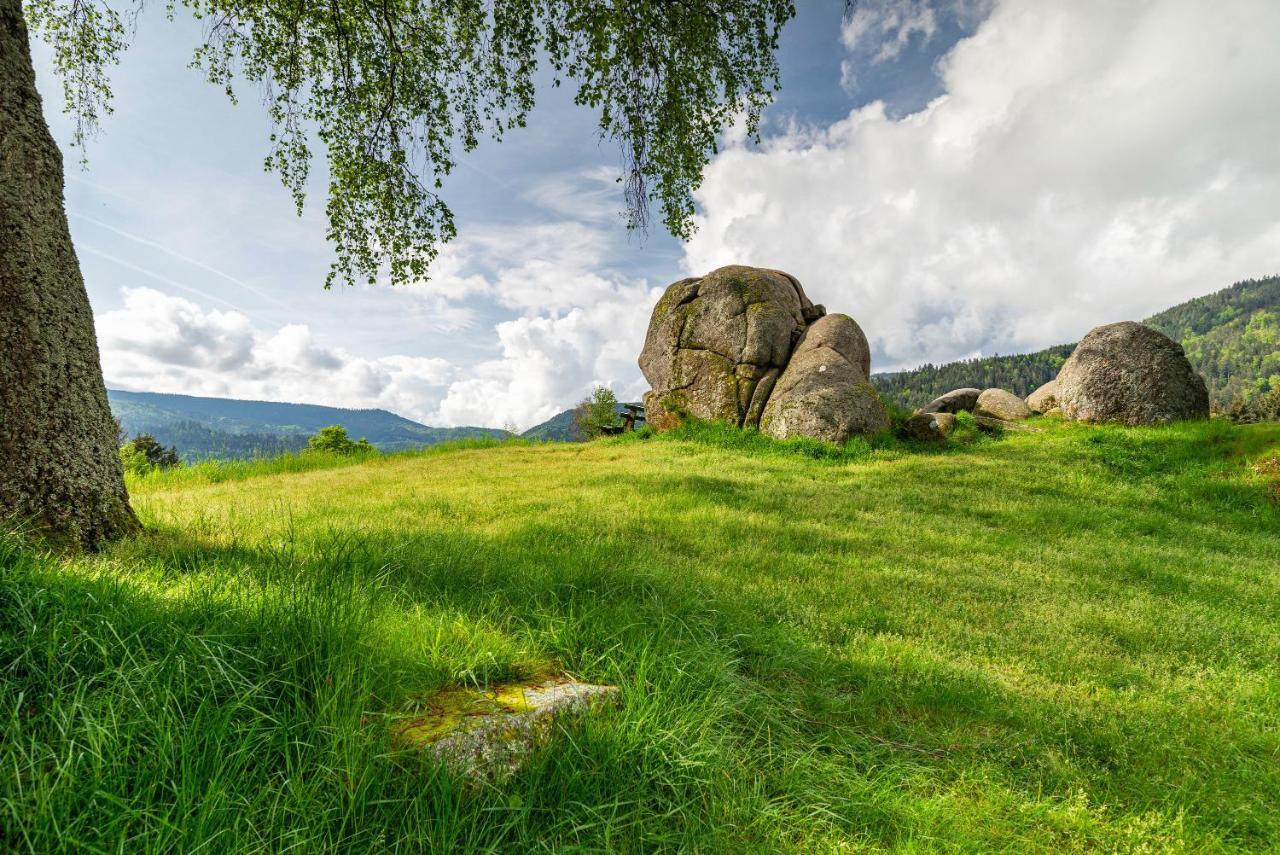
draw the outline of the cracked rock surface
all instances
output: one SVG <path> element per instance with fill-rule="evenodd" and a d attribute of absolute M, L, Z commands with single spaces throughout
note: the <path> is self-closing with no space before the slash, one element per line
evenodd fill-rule
<path fill-rule="evenodd" d="M 776 270 L 728 265 L 702 277 L 680 280 L 669 286 L 653 311 L 639 365 L 653 390 L 645 396 L 646 420 L 657 429 L 672 428 L 683 414 L 705 420 L 725 421 L 741 426 L 758 425 L 764 406 L 808 323 L 826 314 L 824 309 L 811 303 L 796 278 Z"/>
<path fill-rule="evenodd" d="M 763 432 L 779 439 L 802 436 L 841 444 L 856 435 L 872 435 L 890 426 L 888 414 L 878 395 L 869 383 L 870 354 L 866 337 L 852 318 L 842 314 L 832 314 L 817 320 L 806 330 L 774 388 L 760 420 L 760 427 Z"/>
<path fill-rule="evenodd" d="M 658 431 L 675 427 L 683 416 L 759 428 L 777 437 L 804 436 L 841 443 L 856 434 L 872 434 L 888 425 L 887 413 L 869 383 L 870 351 L 863 331 L 848 315 L 827 315 L 824 307 L 812 303 L 795 277 L 777 270 L 729 265 L 704 276 L 672 283 L 654 308 L 639 366 L 652 387 L 645 397 L 646 422 Z"/>

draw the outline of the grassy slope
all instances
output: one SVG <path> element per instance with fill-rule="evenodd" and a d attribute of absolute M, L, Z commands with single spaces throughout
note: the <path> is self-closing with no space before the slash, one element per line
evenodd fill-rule
<path fill-rule="evenodd" d="M 134 485 L 135 503 L 153 533 L 97 558 L 57 562 L 0 543 L 0 728 L 0 848 L 209 851 L 554 848 L 847 851 L 863 846 L 904 851 L 1274 849 L 1280 846 L 1280 512 L 1249 463 L 1280 449 L 1280 427 L 1201 424 L 1130 430 L 1041 423 L 1050 429 L 938 452 L 857 446 L 841 459 L 820 460 L 750 437 L 704 435 L 572 445 L 508 445 L 378 459 L 361 465 L 212 482 L 207 471 Z M 624 687 L 623 710 L 573 731 L 503 787 L 467 792 L 423 759 L 385 744 L 385 714 L 412 709 L 435 687 L 527 674 L 549 665 Z"/>

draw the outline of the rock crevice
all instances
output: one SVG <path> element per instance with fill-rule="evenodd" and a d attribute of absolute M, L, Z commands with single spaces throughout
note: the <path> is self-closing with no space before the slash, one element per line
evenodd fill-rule
<path fill-rule="evenodd" d="M 652 389 L 645 397 L 647 423 L 659 430 L 672 427 L 685 417 L 728 422 L 741 427 L 757 427 L 778 437 L 802 435 L 841 443 L 856 434 L 870 435 L 888 426 L 887 412 L 869 384 L 870 354 L 865 335 L 848 315 L 827 315 L 824 307 L 811 302 L 796 278 L 779 270 L 729 265 L 700 278 L 680 280 L 670 285 L 655 307 L 639 364 Z"/>

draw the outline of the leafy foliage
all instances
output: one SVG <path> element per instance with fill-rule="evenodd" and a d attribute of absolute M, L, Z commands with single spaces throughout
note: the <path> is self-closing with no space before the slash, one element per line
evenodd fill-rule
<path fill-rule="evenodd" d="M 121 54 L 127 47 L 135 15 L 141 7 L 141 2 L 122 15 L 108 3 L 89 0 L 26 0 L 24 10 L 31 29 L 39 33 L 51 47 L 54 67 L 62 82 L 66 109 L 76 120 L 71 144 L 83 150 L 86 139 L 96 134 L 101 117 L 112 113 L 110 84 L 106 69 L 118 62 Z"/>
<path fill-rule="evenodd" d="M 578 404 L 574 411 L 573 423 L 576 435 L 584 439 L 593 439 L 608 433 L 622 424 L 618 414 L 618 402 L 614 393 L 607 387 L 599 386 L 594 389 L 592 394 Z"/>
<path fill-rule="evenodd" d="M 377 450 L 366 439 L 352 440 L 348 434 L 346 428 L 340 425 L 332 425 L 323 428 L 307 440 L 308 451 L 322 452 L 343 455 L 373 452 Z"/>
<path fill-rule="evenodd" d="M 152 436 L 148 434 L 142 434 L 122 444 L 119 451 L 122 464 L 127 472 L 135 474 L 142 474 L 159 469 L 167 469 L 179 466 L 181 462 L 175 447 L 165 447 Z"/>
<path fill-rule="evenodd" d="M 1254 396 L 1248 399 L 1238 397 L 1224 410 L 1224 414 L 1233 421 L 1241 424 L 1274 421 L 1280 421 L 1280 385 L 1263 394 Z"/>
<path fill-rule="evenodd" d="M 454 0 L 333 0 L 327 3 L 262 3 L 255 0 L 170 0 L 170 14 L 179 3 L 206 24 L 207 41 L 195 51 L 194 63 L 233 98 L 237 78 L 260 88 L 274 127 L 265 167 L 278 173 L 301 213 L 315 144 L 323 145 L 328 158 L 328 235 L 338 255 L 326 283 L 376 280 L 385 269 L 394 284 L 424 278 L 437 249 L 457 233 L 452 212 L 439 194 L 461 151 L 471 151 L 486 134 L 497 140 L 525 123 L 534 103 L 539 63 L 549 64 L 553 84 L 576 83 L 575 103 L 599 111 L 599 133 L 622 147 L 624 199 L 629 227 L 646 229 L 650 200 L 659 202 L 664 225 L 682 239 L 692 234 L 693 192 L 724 128 L 740 118 L 755 137 L 762 110 L 778 86 L 776 52 L 780 27 L 795 14 L 794 0 L 708 0 L 696 3 L 649 0 L 604 3 L 597 0 Z M 125 24 L 108 0 L 26 0 L 28 20 L 51 45 L 68 91 L 67 108 L 89 129 L 111 102 L 106 72 L 127 44 Z"/>

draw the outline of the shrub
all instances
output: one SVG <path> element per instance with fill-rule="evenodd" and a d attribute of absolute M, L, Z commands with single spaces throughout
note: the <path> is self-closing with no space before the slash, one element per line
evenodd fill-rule
<path fill-rule="evenodd" d="M 165 447 L 149 434 L 141 434 L 136 437 L 123 443 L 119 451 L 122 464 L 127 471 L 137 475 L 160 469 L 169 469 L 182 465 L 175 446 Z"/>
<path fill-rule="evenodd" d="M 1280 421 L 1280 388 L 1275 388 L 1265 393 L 1246 399 L 1238 396 L 1226 410 L 1225 415 L 1232 421 L 1238 423 L 1252 423 L 1276 421 Z"/>
<path fill-rule="evenodd" d="M 597 386 L 590 396 L 579 403 L 574 414 L 574 427 L 581 438 L 590 440 L 612 432 L 621 427 L 622 423 L 617 411 L 618 403 L 615 394 L 607 387 Z"/>
<path fill-rule="evenodd" d="M 321 452 L 343 455 L 372 452 L 376 450 L 366 439 L 352 440 L 349 436 L 346 428 L 340 425 L 332 425 L 320 429 L 316 434 L 308 438 L 308 451 Z"/>

